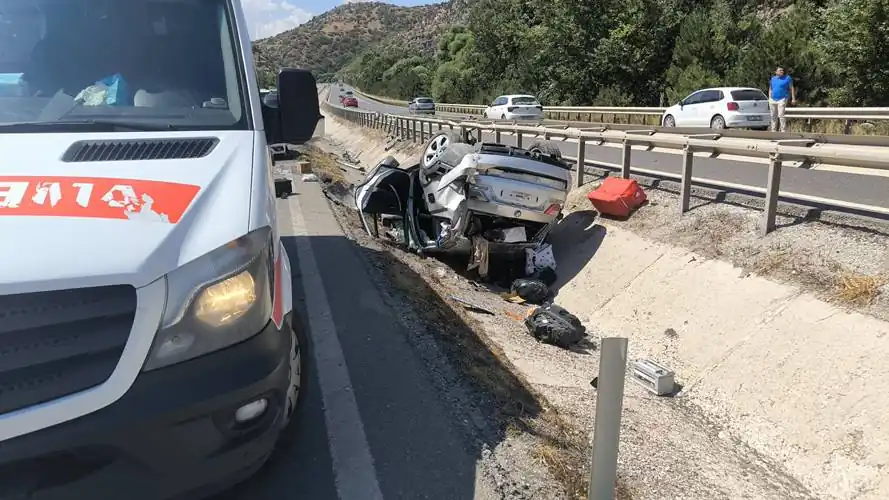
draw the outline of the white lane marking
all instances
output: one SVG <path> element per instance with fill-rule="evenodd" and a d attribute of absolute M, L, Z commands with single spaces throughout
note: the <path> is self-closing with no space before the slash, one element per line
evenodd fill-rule
<path fill-rule="evenodd" d="M 315 371 L 319 379 L 330 451 L 334 468 L 336 488 L 339 500 L 383 500 L 373 460 L 359 412 L 323 282 L 308 236 L 308 232 L 299 202 L 292 197 L 288 204 L 296 242 L 299 266 L 305 292 L 306 307 L 315 363 Z"/>

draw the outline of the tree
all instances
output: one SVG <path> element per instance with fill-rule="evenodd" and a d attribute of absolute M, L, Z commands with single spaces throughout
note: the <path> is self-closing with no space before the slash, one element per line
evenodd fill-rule
<path fill-rule="evenodd" d="M 833 88 L 828 91 L 830 105 L 838 106 L 885 105 L 889 100 L 889 0 L 832 0 L 822 12 L 823 25 L 816 43 L 823 52 L 823 64 L 831 74 Z"/>

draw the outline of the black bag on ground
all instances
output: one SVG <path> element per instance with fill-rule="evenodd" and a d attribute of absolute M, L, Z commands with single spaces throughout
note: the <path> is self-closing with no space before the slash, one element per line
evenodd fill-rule
<path fill-rule="evenodd" d="M 525 319 L 525 324 L 531 334 L 539 341 L 565 348 L 573 346 L 586 337 L 586 330 L 578 318 L 566 310 L 554 304 L 548 304 L 536 309 L 530 316 Z"/>
<path fill-rule="evenodd" d="M 513 281 L 510 288 L 511 293 L 517 295 L 526 301 L 532 304 L 541 304 L 546 300 L 549 294 L 549 290 L 546 284 L 542 280 L 521 278 Z"/>

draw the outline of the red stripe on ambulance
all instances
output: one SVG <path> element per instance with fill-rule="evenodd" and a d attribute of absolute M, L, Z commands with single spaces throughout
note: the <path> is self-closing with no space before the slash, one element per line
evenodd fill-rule
<path fill-rule="evenodd" d="M 174 223 L 178 222 L 199 191 L 201 186 L 186 184 L 146 180 L 111 178 L 76 177 L 0 176 L 0 216 L 80 217 L 110 219 L 143 219 Z"/>

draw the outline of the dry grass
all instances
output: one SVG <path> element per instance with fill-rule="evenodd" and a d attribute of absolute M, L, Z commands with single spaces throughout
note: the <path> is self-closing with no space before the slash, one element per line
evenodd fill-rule
<path fill-rule="evenodd" d="M 787 244 L 775 245 L 757 253 L 753 259 L 752 269 L 757 274 L 761 276 L 781 279 L 798 283 L 807 289 L 821 294 L 829 293 L 834 287 L 837 279 L 846 272 L 842 265 L 834 260 L 815 253 L 803 253 Z"/>
<path fill-rule="evenodd" d="M 543 462 L 554 477 L 565 488 L 569 498 L 573 500 L 583 500 L 587 498 L 589 454 L 584 433 L 571 428 L 555 410 L 549 410 L 538 418 L 532 419 L 525 419 L 523 423 L 529 431 L 541 440 L 534 451 L 535 457 Z"/>
<path fill-rule="evenodd" d="M 850 273 L 845 273 L 836 279 L 835 288 L 831 297 L 835 302 L 850 306 L 863 307 L 870 306 L 880 293 L 881 287 L 886 283 L 886 279 L 881 276 L 873 276 Z"/>
<path fill-rule="evenodd" d="M 535 451 L 535 457 L 542 461 L 553 475 L 565 488 L 569 498 L 573 500 L 586 500 L 588 495 L 589 465 L 591 450 L 588 444 L 587 436 L 584 431 L 571 427 L 555 409 L 549 408 L 536 419 L 524 419 L 523 424 L 529 432 L 541 439 Z M 633 495 L 629 486 L 623 478 L 618 477 L 615 492 L 615 500 L 633 500 Z"/>
<path fill-rule="evenodd" d="M 313 171 L 318 177 L 322 181 L 326 183 L 333 182 L 347 182 L 342 169 L 331 156 L 314 147 L 309 147 L 307 155 Z"/>

